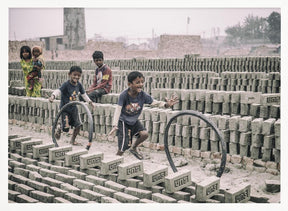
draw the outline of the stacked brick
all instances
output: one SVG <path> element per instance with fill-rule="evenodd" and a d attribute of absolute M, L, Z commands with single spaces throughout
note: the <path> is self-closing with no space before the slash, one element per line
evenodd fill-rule
<path fill-rule="evenodd" d="M 26 122 L 30 124 L 37 124 L 42 130 L 45 125 L 49 125 L 51 126 L 59 110 L 59 101 L 57 101 L 53 104 L 49 103 L 50 102 L 46 99 L 42 98 L 36 98 L 20 97 L 13 96 L 9 97 L 9 119 L 13 119 Z"/>
<path fill-rule="evenodd" d="M 117 156 L 107 157 L 101 152 L 88 153 L 85 149 L 73 151 L 71 146 L 55 147 L 53 143 L 43 143 L 44 140 L 36 140 L 31 137 L 25 137 L 17 135 L 9 135 L 8 140 L 9 145 L 8 172 L 8 198 L 9 202 L 24 203 L 190 203 L 227 203 L 252 202 L 255 197 L 251 196 L 251 185 L 248 184 L 240 186 L 220 188 L 220 178 L 214 176 L 203 178 L 199 181 L 192 178 L 191 171 L 183 169 L 174 173 L 168 173 L 168 166 L 156 165 L 148 165 L 139 160 L 127 161 L 122 157 Z"/>
<path fill-rule="evenodd" d="M 94 124 L 95 132 L 98 131 L 98 133 L 105 136 L 106 133 L 107 135 L 112 128 L 112 123 L 114 114 L 115 106 L 110 104 L 99 104 L 95 106 L 92 112 L 92 116 Z M 86 112 L 85 115 L 87 115 Z M 84 109 L 83 112 L 84 114 Z M 84 130 L 86 129 L 85 127 Z"/>
<path fill-rule="evenodd" d="M 188 70 L 197 71 L 201 70 L 212 71 L 219 73 L 227 71 L 230 72 L 267 72 L 265 73 L 274 72 L 280 72 L 280 58 L 278 57 L 226 57 L 208 58 L 196 57 L 192 55 L 185 55 L 185 69 Z"/>
<path fill-rule="evenodd" d="M 217 127 L 222 131 L 228 152 L 232 155 L 238 155 L 242 157 L 250 157 L 256 160 L 261 158 L 264 162 L 271 161 L 280 163 L 280 120 L 279 116 L 275 117 L 269 116 L 264 118 L 264 116 L 252 116 L 248 114 L 243 115 L 238 113 L 222 114 L 219 109 L 222 106 L 216 105 L 212 105 L 212 113 L 209 113 L 206 107 L 203 113 L 214 122 Z M 221 152 L 219 140 L 214 131 L 205 123 L 194 117 L 180 116 L 172 123 L 168 133 L 168 143 L 170 151 L 177 154 L 185 154 L 185 149 L 194 150 L 199 150 L 202 152 Z M 34 125 L 40 130 L 45 130 L 51 127 L 59 110 L 59 99 L 51 104 L 48 99 L 13 96 L 9 96 L 9 119 L 13 119 L 24 123 L 31 126 Z M 177 112 L 170 109 L 165 109 L 145 107 L 139 118 L 148 131 L 150 136 L 149 142 L 145 143 L 146 147 L 163 150 L 164 146 L 164 134 L 166 125 L 172 116 Z M 105 137 L 107 133 L 111 130 L 115 107 L 115 104 L 104 104 L 96 103 L 92 111 L 94 134 L 97 136 Z M 83 124 L 82 135 L 86 135 L 88 130 L 87 114 L 83 108 L 79 106 L 79 111 Z M 204 107 L 206 102 L 200 98 L 196 102 L 195 109 Z M 186 104 L 182 102 L 182 105 Z"/>
<path fill-rule="evenodd" d="M 169 59 L 137 59 L 105 60 L 105 63 L 114 68 L 118 68 L 121 70 L 129 70 L 152 71 L 210 71 L 219 73 L 224 72 L 263 72 L 267 73 L 274 72 L 280 72 L 281 66 L 281 57 L 216 57 L 214 58 L 197 57 L 194 55 L 187 55 L 182 59 L 177 58 Z M 80 65 L 83 69 L 88 70 L 95 69 L 95 64 L 91 60 L 87 61 L 46 61 L 46 70 L 68 70 L 71 66 L 76 65 Z M 9 62 L 9 69 L 21 69 L 19 62 Z"/>
<path fill-rule="evenodd" d="M 175 94 L 179 99 L 179 103 L 174 106 L 173 110 L 145 107 L 139 119 L 149 132 L 149 140 L 142 145 L 151 149 L 164 150 L 164 134 L 167 123 L 178 110 L 193 110 L 201 112 L 211 119 L 222 133 L 227 151 L 227 160 L 234 164 L 241 164 L 247 169 L 278 174 L 280 169 L 280 57 L 203 58 L 187 55 L 184 59 L 110 60 L 105 62 L 114 69 L 119 69 L 113 71 L 113 86 L 112 93 L 105 95 L 96 103 L 92 113 L 94 128 L 93 135 L 102 140 L 111 129 L 115 106 L 120 92 L 127 88 L 127 76 L 131 69 L 142 71 L 146 81 L 144 90 L 160 101 Z M 140 162 L 125 164 L 122 159 L 106 159 L 101 152 L 90 154 L 83 150 L 73 152 L 71 147 L 57 148 L 51 143 L 43 144 L 42 140 L 15 136 L 9 136 L 9 200 L 20 202 L 54 202 L 61 203 L 65 202 L 84 203 L 93 201 L 103 203 L 143 203 L 158 202 L 162 203 L 187 202 L 246 202 L 250 200 L 250 184 L 224 190 L 219 189 L 219 178 L 208 178 L 201 182 L 192 182 L 190 173 L 184 172 L 168 175 L 167 168 L 158 168 L 151 171 L 145 170 Z M 68 80 L 68 69 L 73 65 L 80 65 L 84 71 L 80 81 L 86 89 L 93 81 L 95 65 L 92 61 L 76 62 L 47 61 L 47 69 L 42 73 L 45 80 L 41 93 L 44 98 L 33 98 L 25 97 L 25 90 L 23 86 L 23 73 L 19 63 L 9 63 L 9 122 L 38 130 L 50 130 L 59 109 L 59 99 L 51 104 L 46 98 L 65 81 Z M 188 157 L 217 158 L 221 156 L 221 144 L 215 132 L 204 122 L 194 117 L 180 116 L 172 123 L 168 132 L 168 143 L 170 152 Z M 87 136 L 88 132 L 87 114 L 83 108 L 79 106 L 79 111 L 83 124 L 81 135 Z M 124 172 L 129 168 L 130 175 Z M 177 187 L 170 184 L 178 184 Z"/>
<path fill-rule="evenodd" d="M 144 90 L 148 93 L 151 94 L 152 89 L 166 88 L 169 89 L 200 89 L 222 91 L 239 91 L 258 92 L 270 94 L 273 93 L 280 93 L 281 89 L 280 78 L 280 73 L 269 73 L 267 74 L 262 72 L 253 73 L 223 72 L 219 74 L 215 72 L 207 71 L 176 71 L 172 72 L 166 71 L 161 72 L 157 71 L 153 72 L 142 71 L 145 78 Z M 45 70 L 43 73 L 44 82 L 43 86 L 47 89 L 56 89 L 60 87 L 62 83 L 68 80 L 68 71 L 64 70 L 60 71 L 56 70 Z M 131 72 L 127 70 L 113 70 L 112 93 L 119 93 L 128 87 L 127 75 Z M 13 82 L 23 81 L 23 72 L 19 69 L 9 69 L 9 91 L 17 94 L 20 84 L 18 85 Z M 80 81 L 84 86 L 84 88 L 88 88 L 90 84 L 92 84 L 94 77 L 94 70 L 84 70 Z"/>
<path fill-rule="evenodd" d="M 212 114 L 217 115 L 232 115 L 251 116 L 254 118 L 258 118 L 260 117 L 265 119 L 272 118 L 280 118 L 280 93 L 268 94 L 263 94 L 259 92 L 230 91 L 213 91 L 201 89 L 195 89 L 191 90 L 185 89 L 157 89 L 152 89 L 152 96 L 157 100 L 165 100 L 166 97 L 171 97 L 174 93 L 177 97 L 178 95 L 179 103 L 174 106 L 172 110 L 195 110 L 204 113 Z"/>
<path fill-rule="evenodd" d="M 220 74 L 221 80 L 219 80 L 220 85 L 220 88 L 214 90 L 236 91 L 248 91 L 266 93 L 280 93 L 280 72 L 271 72 L 267 74 L 263 72 L 253 72 L 249 73 L 245 72 L 246 73 L 238 72 L 223 72 Z"/>
<path fill-rule="evenodd" d="M 98 135 L 103 138 L 111 128 L 114 111 L 120 92 L 127 88 L 127 75 L 131 64 L 134 70 L 143 68 L 150 71 L 142 71 L 146 82 L 143 89 L 159 101 L 174 95 L 178 96 L 180 102 L 174 106 L 173 110 L 145 107 L 141 116 L 140 120 L 150 133 L 150 140 L 143 145 L 150 148 L 164 150 L 164 136 L 165 128 L 170 118 L 175 114 L 176 110 L 193 110 L 201 112 L 210 118 L 222 132 L 226 147 L 233 163 L 241 162 L 246 165 L 246 158 L 252 159 L 256 166 L 261 166 L 275 174 L 274 170 L 279 170 L 280 154 L 280 59 L 276 57 L 242 58 L 201 58 L 187 55 L 183 60 L 179 59 L 143 60 L 115 60 L 106 62 L 112 66 L 120 66 L 124 64 L 126 70 L 122 70 L 123 66 L 113 71 L 113 86 L 112 93 L 103 96 L 97 103 L 92 112 L 93 119 L 94 137 Z M 77 63 L 59 62 L 50 62 L 50 65 L 55 65 L 52 70 L 47 69 L 43 73 L 45 80 L 44 87 L 41 91 L 42 96 L 46 98 L 32 98 L 25 97 L 25 88 L 17 86 L 18 81 L 23 81 L 23 74 L 18 63 L 9 63 L 9 70 L 9 119 L 18 121 L 25 125 L 34 126 L 40 131 L 52 126 L 59 109 L 59 100 L 50 105 L 46 97 L 51 95 L 52 91 L 60 86 L 64 81 L 68 80 L 68 66 L 78 64 L 84 69 L 81 81 L 85 88 L 93 82 L 95 64 L 90 61 Z M 168 143 L 170 152 L 187 156 L 209 156 L 215 153 L 221 153 L 221 147 L 218 138 L 213 130 L 201 121 L 190 118 L 179 117 L 171 125 L 168 135 Z M 88 126 L 87 115 L 84 109 L 80 107 L 80 115 L 83 122 L 82 135 L 87 135 Z M 179 68 L 177 70 L 166 68 L 170 66 Z"/>

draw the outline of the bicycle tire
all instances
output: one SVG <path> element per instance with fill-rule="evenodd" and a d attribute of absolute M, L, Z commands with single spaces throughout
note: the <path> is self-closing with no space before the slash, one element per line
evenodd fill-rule
<path fill-rule="evenodd" d="M 217 173 L 217 177 L 221 177 L 224 171 L 226 163 L 226 155 L 227 157 L 226 146 L 224 140 L 221 133 L 215 124 L 204 115 L 203 114 L 196 111 L 191 110 L 187 110 L 185 111 L 181 111 L 171 118 L 165 128 L 164 139 L 164 147 L 167 158 L 172 169 L 174 173 L 177 172 L 177 169 L 170 154 L 168 146 L 168 132 L 172 122 L 178 117 L 181 116 L 188 115 L 195 116 L 199 118 L 204 121 L 211 126 L 216 133 L 221 143 L 222 155 L 221 160 L 220 167 Z"/>
<path fill-rule="evenodd" d="M 88 138 L 88 142 L 90 143 L 92 142 L 93 134 L 93 120 L 92 115 L 88 107 L 84 103 L 76 101 L 74 101 L 66 104 L 61 108 L 56 117 L 52 127 L 52 138 L 53 142 L 57 148 L 59 146 L 55 137 L 55 129 L 57 125 L 57 123 L 64 109 L 72 105 L 81 105 L 85 110 L 88 117 L 88 131 L 89 133 Z"/>

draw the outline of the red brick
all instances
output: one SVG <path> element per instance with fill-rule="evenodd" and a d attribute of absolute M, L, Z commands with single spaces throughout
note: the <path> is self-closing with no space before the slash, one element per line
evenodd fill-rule
<path fill-rule="evenodd" d="M 202 158 L 206 158 L 210 159 L 211 157 L 211 152 L 201 152 L 201 156 Z"/>
<path fill-rule="evenodd" d="M 231 162 L 231 155 L 230 154 L 226 154 L 226 162 Z"/>
<path fill-rule="evenodd" d="M 191 156 L 194 157 L 200 157 L 201 155 L 201 151 L 199 150 L 191 150 Z"/>
<path fill-rule="evenodd" d="M 149 148 L 153 150 L 156 150 L 157 149 L 157 145 L 154 143 L 149 143 Z"/>
<path fill-rule="evenodd" d="M 239 155 L 232 155 L 231 158 L 231 163 L 235 163 L 240 164 L 242 160 L 242 157 Z"/>
<path fill-rule="evenodd" d="M 277 169 L 277 163 L 275 162 L 267 161 L 265 167 L 268 168 L 273 169 Z"/>
<path fill-rule="evenodd" d="M 265 167 L 266 166 L 266 162 L 263 161 L 259 159 L 255 160 L 254 161 L 254 165 L 256 166 Z"/>
<path fill-rule="evenodd" d="M 278 175 L 281 173 L 276 169 L 267 168 L 266 171 L 266 173 L 269 173 L 273 175 Z"/>
<path fill-rule="evenodd" d="M 222 153 L 218 152 L 212 152 L 211 154 L 211 158 L 214 159 L 221 159 L 222 157 Z"/>
<path fill-rule="evenodd" d="M 253 165 L 254 160 L 251 158 L 244 156 L 242 158 L 242 164 L 246 166 L 247 165 L 251 165 L 249 166 Z"/>
<path fill-rule="evenodd" d="M 182 150 L 184 157 L 191 158 L 192 158 L 191 153 L 191 149 L 184 149 Z"/>
<path fill-rule="evenodd" d="M 156 146 L 156 149 L 162 151 L 166 150 L 165 149 L 165 146 L 161 144 L 158 143 Z"/>
<path fill-rule="evenodd" d="M 181 155 L 182 153 L 182 149 L 183 148 L 174 146 L 173 145 L 172 150 L 173 153 Z"/>

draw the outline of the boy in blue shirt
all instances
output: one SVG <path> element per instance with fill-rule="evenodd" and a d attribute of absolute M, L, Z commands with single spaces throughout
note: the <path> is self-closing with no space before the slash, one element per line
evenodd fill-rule
<path fill-rule="evenodd" d="M 57 96 L 61 95 L 60 109 L 66 104 L 72 101 L 76 101 L 78 96 L 79 92 L 85 101 L 88 102 L 93 108 L 93 103 L 87 95 L 82 85 L 79 81 L 80 77 L 81 79 L 82 69 L 78 66 L 73 66 L 70 68 L 69 75 L 70 79 L 62 84 L 60 88 L 55 90 L 52 94 L 49 100 L 52 103 Z M 82 144 L 75 141 L 77 135 L 79 134 L 80 128 L 82 124 L 79 118 L 78 110 L 76 105 L 71 105 L 65 109 L 62 113 L 62 130 L 65 132 L 69 132 L 70 126 L 75 127 L 70 141 L 72 145 L 78 146 Z M 55 136 L 56 139 L 60 139 L 61 133 L 61 128 L 58 126 Z M 87 146 L 88 150 L 90 148 L 91 142 Z"/>
<path fill-rule="evenodd" d="M 137 146 L 144 142 L 148 137 L 148 132 L 140 122 L 138 119 L 142 111 L 144 104 L 151 104 L 151 106 L 155 106 L 168 108 L 179 102 L 177 96 L 172 96 L 170 99 L 166 98 L 167 102 L 159 101 L 154 100 L 151 96 L 143 91 L 144 79 L 143 74 L 137 71 L 129 72 L 128 79 L 128 84 L 129 88 L 125 90 L 121 93 L 119 97 L 118 104 L 115 111 L 113 121 L 113 127 L 108 136 L 111 136 L 117 130 L 118 142 L 118 151 L 115 155 L 123 155 L 124 151 L 129 148 L 131 153 L 137 158 L 141 160 L 143 159 L 143 155 L 136 150 Z M 135 136 L 137 137 L 136 141 L 132 144 L 131 149 L 129 146 L 129 129 L 131 132 L 131 137 Z"/>

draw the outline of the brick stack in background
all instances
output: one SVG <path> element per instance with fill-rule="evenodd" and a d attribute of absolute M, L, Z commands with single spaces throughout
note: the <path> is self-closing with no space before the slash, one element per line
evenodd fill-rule
<path fill-rule="evenodd" d="M 207 58 L 203 57 L 196 57 L 193 55 L 187 55 L 182 59 L 177 58 L 173 59 L 137 59 L 105 60 L 105 63 L 112 67 L 116 69 L 122 70 L 126 70 L 155 71 L 208 71 L 217 73 L 226 72 L 262 72 L 266 73 L 275 72 L 280 72 L 281 64 L 281 57 L 214 57 L 216 58 L 211 57 Z M 87 61 L 46 61 L 46 70 L 68 70 L 71 66 L 75 65 L 79 65 L 85 70 L 90 70 L 95 69 L 95 64 L 91 60 Z M 9 62 L 9 69 L 21 69 L 20 62 Z"/>
<path fill-rule="evenodd" d="M 228 158 L 232 158 L 231 162 L 244 163 L 246 168 L 262 167 L 266 169 L 280 170 L 280 93 L 281 89 L 280 78 L 280 57 L 247 57 L 225 58 L 204 58 L 188 55 L 183 59 L 152 59 L 110 60 L 104 61 L 113 69 L 113 85 L 112 92 L 98 100 L 92 112 L 94 124 L 94 130 L 93 137 L 104 138 L 111 127 L 114 111 L 120 92 L 127 88 L 127 76 L 131 70 L 140 70 L 145 78 L 144 90 L 158 100 L 164 100 L 174 95 L 178 96 L 180 102 L 171 109 L 164 109 L 145 107 L 139 119 L 149 131 L 149 138 L 143 146 L 153 149 L 164 150 L 164 131 L 169 120 L 177 111 L 194 110 L 203 113 L 215 123 L 221 131 L 227 148 Z M 59 98 L 51 105 L 46 98 L 65 81 L 68 80 L 68 69 L 73 65 L 80 65 L 84 71 L 80 80 L 86 89 L 93 81 L 95 65 L 92 61 L 58 61 L 49 61 L 43 74 L 45 87 L 41 90 L 42 98 L 31 98 L 25 97 L 25 90 L 23 86 L 23 74 L 18 63 L 9 63 L 9 119 L 22 125 L 28 125 L 38 130 L 46 130 L 51 127 L 59 110 Z M 191 157 L 196 156 L 208 156 L 203 152 L 216 153 L 221 153 L 221 147 L 218 138 L 211 128 L 194 118 L 185 116 L 177 118 L 171 125 L 168 135 L 169 151 Z M 87 114 L 84 109 L 80 108 L 80 116 L 84 123 L 80 134 L 86 136 L 88 132 Z M 244 162 L 246 158 L 252 159 L 255 165 L 251 167 Z M 276 163 L 277 168 L 269 162 Z"/>
<path fill-rule="evenodd" d="M 224 91 L 239 91 L 258 92 L 270 94 L 271 93 L 280 93 L 280 73 L 271 73 L 267 74 L 263 73 L 247 73 L 225 72 L 219 73 L 205 71 L 193 72 L 178 71 L 172 72 L 152 72 L 142 71 L 145 78 L 144 90 L 150 94 L 153 89 L 163 88 L 172 89 L 187 89 L 191 90 L 198 89 Z M 48 89 L 56 89 L 60 87 L 62 83 L 68 80 L 68 70 L 44 70 L 43 75 L 44 81 L 43 88 Z M 119 93 L 128 87 L 127 76 L 131 70 L 115 70 L 112 72 L 113 78 L 112 93 Z M 17 90 L 25 85 L 19 85 L 13 82 L 18 81 L 23 81 L 23 74 L 21 70 L 9 69 L 9 93 L 17 94 Z M 84 70 L 80 81 L 86 90 L 92 83 L 94 76 L 94 70 Z"/>

